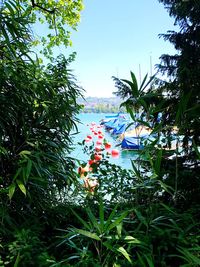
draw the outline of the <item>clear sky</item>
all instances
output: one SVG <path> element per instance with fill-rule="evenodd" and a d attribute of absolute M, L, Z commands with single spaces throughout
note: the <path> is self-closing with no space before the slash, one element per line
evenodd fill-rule
<path fill-rule="evenodd" d="M 129 78 L 130 70 L 134 71 L 139 81 L 140 73 L 143 78 L 147 71 L 150 75 L 151 70 L 150 66 L 152 61 L 152 72 L 154 72 L 154 65 L 159 63 L 159 57 L 163 54 L 174 54 L 175 50 L 169 42 L 158 37 L 158 34 L 165 33 L 169 30 L 175 30 L 174 19 L 170 17 L 163 5 L 156 0 L 84 0 L 85 9 L 82 13 L 81 22 L 78 27 L 77 32 L 72 32 L 72 37 L 73 47 L 62 52 L 67 55 L 71 51 L 77 51 L 76 61 L 71 65 L 78 80 L 86 91 L 85 96 L 108 97 L 112 96 L 112 92 L 115 90 L 113 81 L 111 77 L 114 75 L 120 78 Z"/>

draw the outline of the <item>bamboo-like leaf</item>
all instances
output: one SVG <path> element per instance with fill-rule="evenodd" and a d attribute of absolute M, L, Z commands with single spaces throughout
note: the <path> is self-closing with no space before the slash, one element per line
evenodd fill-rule
<path fill-rule="evenodd" d="M 161 188 L 162 188 L 167 192 L 172 195 L 174 191 L 174 190 L 171 186 L 167 185 L 163 182 L 160 180 L 158 180 L 159 185 L 160 183 Z"/>
<path fill-rule="evenodd" d="M 126 216 L 127 218 L 128 212 L 129 211 L 126 211 L 122 213 L 119 217 L 114 220 L 115 221 L 111 223 L 107 228 L 108 231 L 119 225 Z"/>
<path fill-rule="evenodd" d="M 85 222 L 72 208 L 71 210 L 72 212 L 78 219 L 85 227 L 86 229 L 90 230 L 91 229 L 90 225 Z"/>
<path fill-rule="evenodd" d="M 134 173 L 138 179 L 141 179 L 141 175 L 139 170 L 137 168 L 133 160 L 131 160 L 131 163 Z"/>
<path fill-rule="evenodd" d="M 200 266 L 200 258 L 191 253 L 188 249 L 184 248 L 180 248 L 182 247 L 176 249 L 183 254 L 185 259 L 190 263 L 193 265 L 194 264 L 196 264 L 196 266 Z"/>
<path fill-rule="evenodd" d="M 193 146 L 196 153 L 199 159 L 200 159 L 200 152 L 193 139 Z"/>
<path fill-rule="evenodd" d="M 26 195 L 26 189 L 24 185 L 21 180 L 17 179 L 16 181 L 18 186 L 23 194 Z"/>
<path fill-rule="evenodd" d="M 92 239 L 94 239 L 98 241 L 100 241 L 101 240 L 99 236 L 95 233 L 92 233 L 88 231 L 80 229 L 74 228 L 73 227 L 73 231 L 84 236 L 88 237 Z"/>
<path fill-rule="evenodd" d="M 26 179 L 28 179 L 30 175 L 32 168 L 32 161 L 29 159 L 28 158 L 26 169 Z"/>
<path fill-rule="evenodd" d="M 128 243 L 133 244 L 141 244 L 141 241 L 137 239 L 132 236 L 127 236 L 123 239 Z"/>
<path fill-rule="evenodd" d="M 86 211 L 92 225 L 97 229 L 99 230 L 97 231 L 100 231 L 100 227 L 96 218 L 92 212 L 90 208 L 86 208 Z"/>
<path fill-rule="evenodd" d="M 117 208 L 118 208 L 118 204 L 117 204 L 112 211 L 109 216 L 107 220 L 105 225 L 105 229 L 107 229 L 107 228 L 110 224 L 113 218 L 115 217 Z"/>
<path fill-rule="evenodd" d="M 148 75 L 148 73 L 147 73 L 144 78 L 140 86 L 139 91 L 142 91 L 144 85 L 147 79 Z"/>
<path fill-rule="evenodd" d="M 134 211 L 136 214 L 140 222 L 143 223 L 147 228 L 148 224 L 147 221 L 143 215 L 142 216 L 141 212 L 136 209 L 134 209 Z"/>
<path fill-rule="evenodd" d="M 155 161 L 154 168 L 155 171 L 157 175 L 159 175 L 161 166 L 162 156 L 162 149 L 161 149 L 159 150 L 158 151 L 157 156 Z"/>
<path fill-rule="evenodd" d="M 22 151 L 18 154 L 21 155 L 30 155 L 31 153 L 31 151 L 25 150 Z"/>
<path fill-rule="evenodd" d="M 143 88 L 141 88 L 141 92 L 145 92 L 144 91 L 151 82 L 155 79 L 156 75 L 153 75 L 152 78 L 151 76 L 149 80 Z"/>
<path fill-rule="evenodd" d="M 124 79 L 121 80 L 126 83 L 130 86 L 130 87 L 132 91 L 132 96 L 134 97 L 138 97 L 139 95 L 138 91 L 137 84 L 136 85 L 131 82 L 131 81 Z"/>
<path fill-rule="evenodd" d="M 116 226 L 118 236 L 121 237 L 122 233 L 122 222 L 120 223 Z"/>
<path fill-rule="evenodd" d="M 143 259 L 140 254 L 141 253 L 136 252 L 137 255 L 139 260 L 139 266 L 144 267 L 146 267 L 146 265 Z"/>
<path fill-rule="evenodd" d="M 154 267 L 154 264 L 151 257 L 148 257 L 148 256 L 144 254 L 144 256 L 146 259 L 148 263 L 149 267 Z"/>
<path fill-rule="evenodd" d="M 122 254 L 131 264 L 132 262 L 130 258 L 130 255 L 128 253 L 123 247 L 118 247 L 120 248 L 115 249 Z"/>
<path fill-rule="evenodd" d="M 12 198 L 16 188 L 16 185 L 17 184 L 13 183 L 9 186 L 8 190 L 9 190 L 8 194 L 10 201 Z"/>
<path fill-rule="evenodd" d="M 18 253 L 18 254 L 13 267 L 18 267 L 19 266 L 20 258 L 20 253 Z"/>
<path fill-rule="evenodd" d="M 102 199 L 100 199 L 99 204 L 99 212 L 100 222 L 101 230 L 103 230 L 104 226 L 104 208 Z"/>
<path fill-rule="evenodd" d="M 130 71 L 132 82 L 134 86 L 135 87 L 131 89 L 135 89 L 134 90 L 137 96 L 139 96 L 139 93 L 137 80 L 135 74 L 131 71 Z"/>

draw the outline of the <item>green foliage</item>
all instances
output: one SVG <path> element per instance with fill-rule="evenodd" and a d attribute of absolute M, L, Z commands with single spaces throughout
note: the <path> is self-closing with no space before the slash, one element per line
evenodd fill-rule
<path fill-rule="evenodd" d="M 158 65 L 158 69 L 161 73 L 169 75 L 167 81 L 162 81 L 161 83 L 160 90 L 168 93 L 168 101 L 166 104 L 165 109 L 169 113 L 164 118 L 166 124 L 170 124 L 175 122 L 179 130 L 179 134 L 184 136 L 183 144 L 188 153 L 193 151 L 192 142 L 194 141 L 199 147 L 199 118 L 200 114 L 199 101 L 199 84 L 200 66 L 199 62 L 200 58 L 200 41 L 199 37 L 200 31 L 200 5 L 199 1 L 177 1 L 159 0 L 159 2 L 163 3 L 170 15 L 175 18 L 176 25 L 179 26 L 180 31 L 170 31 L 166 34 L 160 35 L 166 40 L 172 43 L 179 53 L 173 56 L 167 55 L 161 55 L 161 64 Z"/>
<path fill-rule="evenodd" d="M 125 170 L 114 164 L 110 164 L 106 152 L 98 163 L 93 164 L 92 177 L 98 179 L 99 185 L 95 190 L 87 190 L 77 181 L 80 175 L 76 174 L 74 160 L 69 157 L 72 146 L 72 131 L 76 130 L 77 115 L 81 107 L 76 100 L 81 94 L 81 90 L 69 68 L 69 64 L 74 58 L 74 53 L 68 60 L 61 56 L 56 59 L 51 58 L 51 63 L 44 67 L 38 59 L 34 59 L 31 48 L 37 41 L 30 29 L 38 19 L 46 21 L 51 32 L 42 42 L 46 44 L 44 51 L 48 56 L 53 46 L 63 43 L 69 45 L 69 34 L 63 27 L 66 22 L 73 28 L 79 20 L 79 13 L 82 8 L 82 1 L 19 1 L 9 0 L 2 3 L 0 10 L 0 148 L 0 266 L 39 266 L 43 267 L 74 266 L 123 266 L 159 266 L 199 266 L 200 251 L 199 204 L 199 109 L 198 105 L 199 93 L 198 75 L 199 67 L 199 53 L 198 38 L 192 41 L 199 31 L 199 14 L 198 1 L 163 1 L 182 28 L 179 34 L 172 33 L 165 37 L 173 42 L 180 51 L 180 55 L 170 58 L 163 55 L 162 60 L 170 59 L 171 67 L 160 68 L 171 73 L 171 82 L 153 83 L 154 77 L 147 81 L 146 75 L 140 87 L 132 71 L 130 80 L 115 79 L 119 95 L 125 98 L 125 105 L 133 120 L 152 129 L 153 140 L 146 141 L 144 155 L 140 155 L 132 164 L 132 171 Z M 175 125 L 177 130 L 175 151 L 167 151 L 173 142 L 172 135 Z M 89 153 L 90 158 L 94 159 L 93 147 L 85 147 L 85 152 Z M 184 148 L 183 152 L 178 149 L 181 142 Z M 62 237 L 58 236 L 58 229 L 62 230 Z M 141 117 L 137 117 L 137 111 L 141 112 Z"/>
<path fill-rule="evenodd" d="M 69 232 L 64 238 L 63 242 L 67 244 L 73 249 L 75 249 L 75 255 L 79 258 L 79 262 L 77 265 L 74 261 L 73 265 L 78 266 L 87 265 L 92 260 L 98 266 L 114 266 L 118 264 L 120 258 L 123 257 L 128 261 L 126 263 L 128 267 L 132 262 L 130 256 L 124 247 L 128 247 L 131 243 L 140 244 L 140 241 L 136 239 L 131 236 L 127 236 L 122 233 L 122 222 L 124 218 L 128 216 L 128 211 L 118 212 L 117 213 L 118 205 L 113 208 L 111 213 L 109 215 L 103 204 L 102 200 L 99 201 L 99 214 L 96 216 L 89 207 L 85 209 L 89 220 L 88 222 L 85 222 L 78 214 L 73 211 L 74 214 L 84 227 L 84 229 L 73 228 L 69 228 L 68 231 Z M 86 246 L 91 258 L 89 262 L 87 262 L 87 256 L 83 258 L 83 249 L 84 251 Z M 69 256 L 68 261 L 73 260 L 73 258 Z M 99 256 L 96 260 L 96 253 Z"/>
<path fill-rule="evenodd" d="M 81 95 L 82 90 L 77 84 L 76 80 L 68 66 L 75 56 L 71 55 L 67 60 L 62 54 L 57 59 L 52 59 L 50 64 L 43 66 L 37 58 L 35 60 L 31 52 L 32 38 L 31 25 L 36 19 L 27 1 L 4 1 L 0 8 L 0 45 L 1 49 L 0 56 L 0 183 L 0 208 L 1 220 L 0 224 L 1 242 L 0 252 L 1 260 L 1 266 L 50 266 L 51 262 L 56 263 L 55 257 L 51 255 L 49 248 L 54 239 L 53 230 L 57 223 L 63 223 L 63 211 L 58 215 L 55 207 L 58 208 L 71 184 L 76 178 L 74 171 L 74 163 L 69 154 L 72 148 L 72 137 L 71 133 L 76 131 L 77 115 L 80 109 L 75 99 Z M 61 3 L 57 1 L 58 6 Z"/>
<path fill-rule="evenodd" d="M 17 49 L 21 50 L 25 48 L 26 45 L 37 45 L 41 43 L 43 46 L 43 54 L 47 56 L 52 56 L 52 48 L 59 45 L 63 44 L 65 46 L 71 45 L 70 36 L 70 32 L 66 25 L 70 28 L 75 30 L 80 19 L 80 13 L 83 8 L 82 0 L 74 1 L 67 0 L 67 1 L 60 0 L 58 1 L 54 1 L 44 0 L 39 2 L 34 0 L 29 1 L 23 0 L 18 1 L 12 0 L 7 0 L 2 4 L 1 11 L 1 19 L 2 23 L 1 26 L 2 33 L 11 51 L 15 48 L 14 42 L 18 41 Z M 33 28 L 35 24 L 39 27 L 43 27 L 45 29 L 43 31 L 44 35 L 40 36 L 41 33 L 37 33 L 37 36 L 26 27 L 27 23 Z M 11 43 L 8 42 L 11 37 Z M 14 51 L 13 55 L 16 53 Z"/>

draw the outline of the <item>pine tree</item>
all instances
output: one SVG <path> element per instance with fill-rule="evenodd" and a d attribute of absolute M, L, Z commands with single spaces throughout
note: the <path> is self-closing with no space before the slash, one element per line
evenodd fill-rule
<path fill-rule="evenodd" d="M 166 123 L 178 125 L 179 133 L 184 136 L 184 145 L 186 150 L 191 151 L 195 141 L 197 147 L 200 143 L 199 133 L 200 125 L 200 47 L 200 0 L 159 0 L 159 2 L 163 3 L 165 7 L 168 11 L 170 16 L 175 17 L 175 25 L 179 27 L 179 31 L 170 31 L 166 34 L 161 35 L 164 39 L 171 42 L 177 51 L 177 55 L 161 55 L 161 64 L 157 66 L 161 73 L 168 76 L 168 82 L 162 82 L 163 87 L 162 88 L 167 92 L 168 98 L 167 106 L 165 108 L 165 112 L 167 109 L 167 117 L 165 113 Z"/>

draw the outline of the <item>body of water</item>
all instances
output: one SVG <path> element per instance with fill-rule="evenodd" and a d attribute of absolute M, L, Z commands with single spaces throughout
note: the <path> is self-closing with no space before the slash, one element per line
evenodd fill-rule
<path fill-rule="evenodd" d="M 72 157 L 73 157 L 79 160 L 87 161 L 89 157 L 88 155 L 83 152 L 82 146 L 79 145 L 76 143 L 81 142 L 85 139 L 87 135 L 91 135 L 90 127 L 87 125 L 89 125 L 93 122 L 97 124 L 100 124 L 100 120 L 105 118 L 106 115 L 111 115 L 113 114 L 108 114 L 102 113 L 104 114 L 98 113 L 83 113 L 79 115 L 79 118 L 81 122 L 78 126 L 79 132 L 79 134 L 75 135 L 74 139 L 75 145 L 75 149 L 72 153 Z M 118 165 L 126 169 L 131 169 L 131 159 L 135 160 L 138 156 L 138 155 L 136 151 L 125 150 L 121 150 L 121 146 L 115 147 L 119 142 L 120 141 L 115 140 L 111 134 L 102 128 L 101 130 L 103 133 L 106 140 L 112 144 L 112 148 L 116 148 L 120 151 L 120 155 L 119 158 L 115 159 L 114 160 L 111 156 L 110 158 L 110 162 Z"/>

